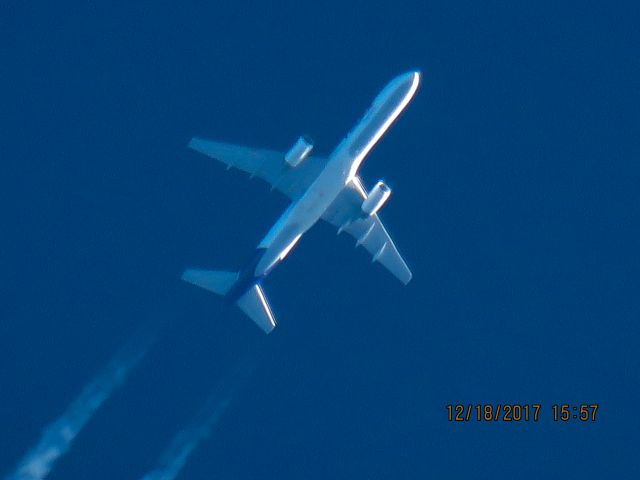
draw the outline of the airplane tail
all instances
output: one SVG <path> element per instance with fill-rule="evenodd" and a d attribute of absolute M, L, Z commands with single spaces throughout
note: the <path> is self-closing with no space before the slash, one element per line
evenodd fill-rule
<path fill-rule="evenodd" d="M 222 296 L 225 296 L 238 279 L 239 275 L 237 272 L 221 271 L 212 271 L 204 270 L 188 269 L 183 273 L 182 278 L 185 281 Z"/>
<path fill-rule="evenodd" d="M 276 323 L 272 311 L 262 287 L 259 284 L 255 284 L 245 292 L 236 302 L 239 308 L 248 316 L 266 333 L 270 333 L 275 327 Z M 182 278 L 185 281 L 222 296 L 227 295 L 239 278 L 239 273 L 226 271 L 215 271 L 188 269 L 183 273 Z"/>

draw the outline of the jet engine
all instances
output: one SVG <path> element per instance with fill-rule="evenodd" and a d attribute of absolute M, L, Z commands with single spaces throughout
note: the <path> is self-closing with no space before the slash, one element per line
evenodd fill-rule
<path fill-rule="evenodd" d="M 291 167 L 296 167 L 310 155 L 313 149 L 313 143 L 312 139 L 305 135 L 302 135 L 297 141 L 290 150 L 286 153 L 285 158 L 285 162 Z"/>
<path fill-rule="evenodd" d="M 367 215 L 371 216 L 376 214 L 386 202 L 391 194 L 391 189 L 382 181 L 378 181 L 368 194 L 366 199 L 362 202 L 362 211 Z"/>

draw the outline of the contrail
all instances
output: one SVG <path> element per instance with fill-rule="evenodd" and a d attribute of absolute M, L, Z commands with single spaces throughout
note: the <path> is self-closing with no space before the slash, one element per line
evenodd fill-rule
<path fill-rule="evenodd" d="M 186 463 L 192 453 L 202 440 L 206 439 L 219 421 L 231 402 L 231 395 L 216 393 L 209 397 L 205 405 L 192 423 L 177 433 L 169 446 L 161 456 L 154 470 L 147 473 L 141 480 L 171 480 L 175 479 Z"/>
<path fill-rule="evenodd" d="M 161 455 L 154 469 L 148 472 L 141 480 L 172 480 L 176 478 L 193 452 L 201 442 L 209 436 L 224 414 L 238 391 L 251 375 L 260 358 L 260 352 L 255 350 L 249 356 L 245 356 L 231 373 L 228 381 L 222 381 L 209 395 L 204 405 L 190 423 L 176 434 L 169 446 Z"/>
<path fill-rule="evenodd" d="M 138 335 L 116 354 L 102 371 L 89 383 L 85 386 L 78 397 L 73 401 L 62 415 L 44 428 L 40 441 L 26 453 L 13 472 L 6 477 L 7 480 L 33 480 L 46 478 L 53 468 L 57 460 L 69 450 L 74 439 L 91 418 L 99 407 L 107 400 L 114 390 L 123 384 L 129 373 L 140 361 L 149 349 L 153 339 L 152 335 Z"/>

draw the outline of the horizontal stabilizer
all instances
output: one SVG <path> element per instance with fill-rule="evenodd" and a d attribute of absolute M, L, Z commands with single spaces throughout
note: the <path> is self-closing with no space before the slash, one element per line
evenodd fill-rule
<path fill-rule="evenodd" d="M 238 273 L 225 271 L 212 271 L 204 270 L 188 269 L 183 273 L 182 278 L 185 281 L 217 294 L 224 296 L 238 279 Z"/>
<path fill-rule="evenodd" d="M 237 300 L 238 307 L 256 323 L 264 332 L 268 334 L 275 328 L 276 322 L 263 290 L 260 285 L 256 284 Z"/>

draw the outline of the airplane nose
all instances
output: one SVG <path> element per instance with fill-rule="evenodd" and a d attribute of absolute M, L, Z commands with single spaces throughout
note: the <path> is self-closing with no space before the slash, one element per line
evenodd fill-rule
<path fill-rule="evenodd" d="M 408 79 L 414 80 L 413 79 L 413 78 L 418 77 L 418 79 L 421 75 L 421 72 L 418 70 L 412 70 L 399 75 L 399 78 Z"/>
<path fill-rule="evenodd" d="M 416 92 L 420 82 L 421 78 L 421 72 L 416 70 L 417 71 L 412 71 L 402 74 L 396 78 L 395 82 L 395 90 L 398 92 L 402 92 L 410 99 Z"/>
<path fill-rule="evenodd" d="M 417 88 L 420 82 L 421 78 L 421 72 L 417 70 L 415 71 L 407 72 L 404 76 L 404 81 L 409 85 L 414 88 Z"/>
<path fill-rule="evenodd" d="M 393 80 L 391 84 L 393 90 L 398 91 L 415 93 L 420 82 L 421 76 L 421 72 L 416 70 L 407 72 L 400 75 Z"/>

